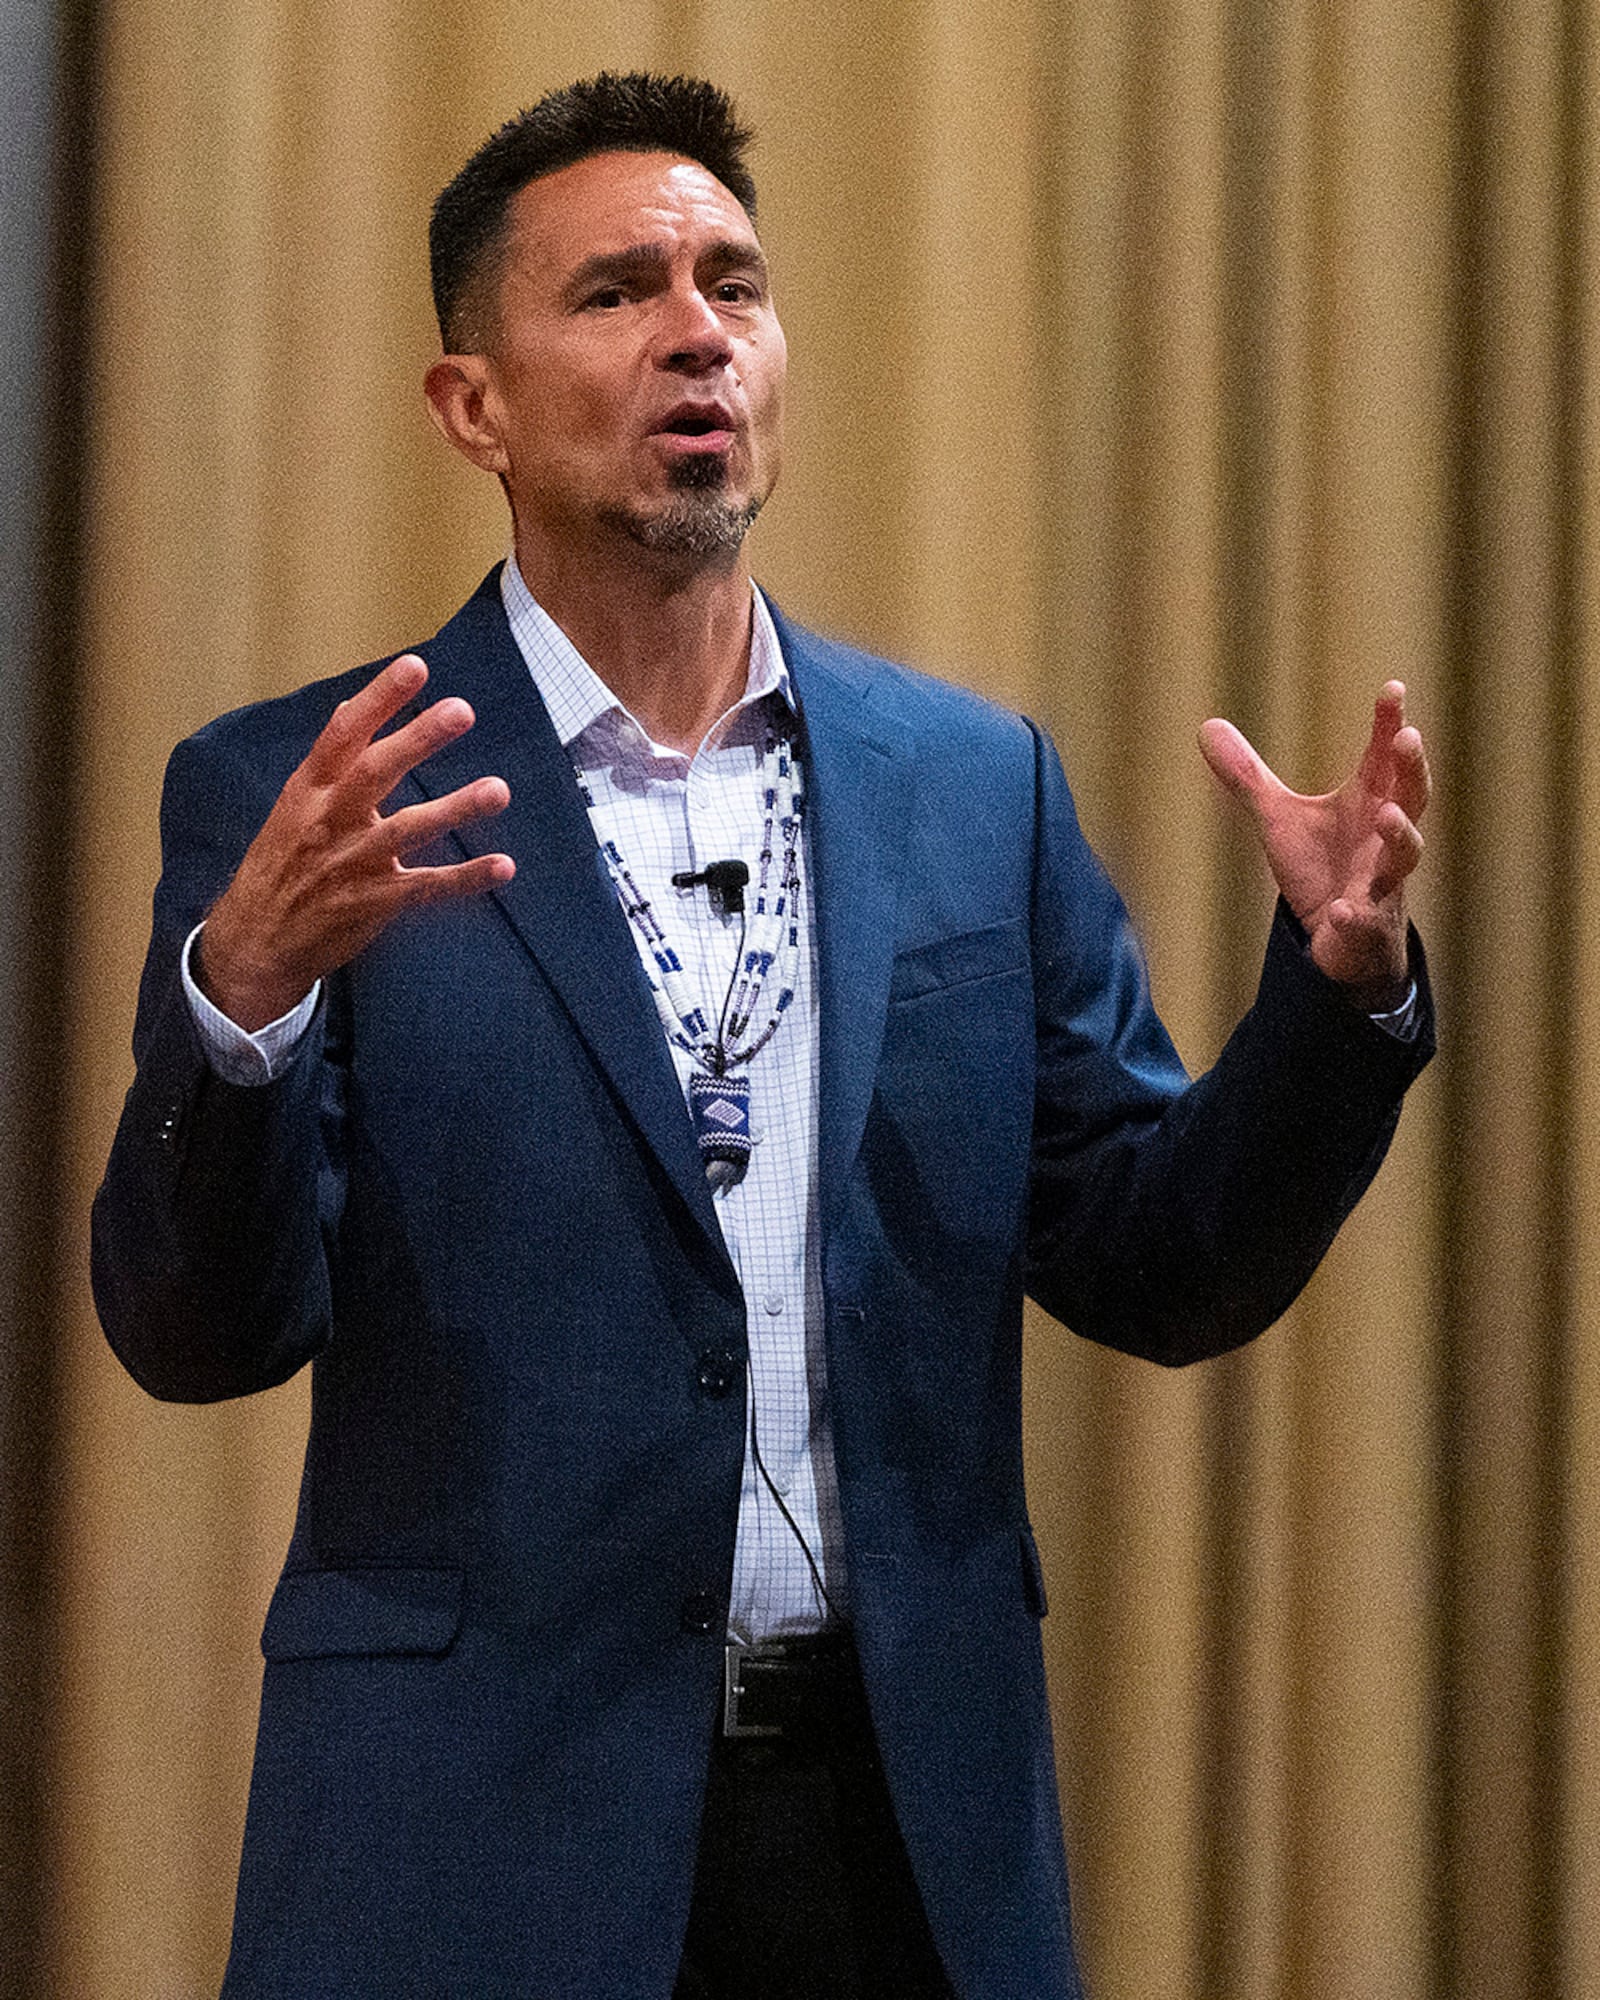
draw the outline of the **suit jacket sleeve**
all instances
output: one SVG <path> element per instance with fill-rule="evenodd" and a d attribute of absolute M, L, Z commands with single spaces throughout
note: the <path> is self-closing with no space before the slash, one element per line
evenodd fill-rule
<path fill-rule="evenodd" d="M 342 1072 L 327 1029 L 326 1002 L 290 1068 L 275 1082 L 246 1088 L 224 1082 L 208 1065 L 181 986 L 182 942 L 226 884 L 283 780 L 271 756 L 248 759 L 207 731 L 178 747 L 169 765 L 162 806 L 163 865 L 135 1029 L 136 1072 L 93 1212 L 91 1266 L 96 1302 L 111 1345 L 135 1379 L 157 1397 L 203 1402 L 265 1388 L 289 1378 L 327 1339 L 332 1320 L 326 1239 L 336 1228 L 342 1196 L 337 1153 Z"/>
<path fill-rule="evenodd" d="M 1033 922 L 1038 1066 L 1027 1244 L 1027 1287 L 1044 1307 L 1083 1335 L 1169 1365 L 1187 1362 L 1240 1345 L 1282 1316 L 1377 1170 L 1395 1127 L 1404 1090 L 1433 1051 L 1432 1007 L 1421 944 L 1412 934 L 1410 962 L 1420 1001 L 1416 1036 L 1398 1040 L 1353 1006 L 1309 958 L 1303 932 L 1283 904 L 1277 910 L 1256 999 L 1211 1070 L 1190 1084 L 1150 1002 L 1142 959 L 1122 905 L 1081 836 L 1054 749 L 1036 731 L 1038 806 Z"/>

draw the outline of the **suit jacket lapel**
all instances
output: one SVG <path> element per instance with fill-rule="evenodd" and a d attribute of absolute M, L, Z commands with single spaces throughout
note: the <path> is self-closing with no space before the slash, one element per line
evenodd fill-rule
<path fill-rule="evenodd" d="M 606 875 L 568 761 L 507 626 L 495 573 L 422 652 L 431 667 L 426 700 L 459 693 L 474 706 L 476 727 L 414 771 L 407 782 L 433 798 L 491 772 L 508 781 L 512 803 L 496 819 L 463 828 L 453 837 L 470 853 L 509 851 L 519 864 L 514 881 L 493 892 L 516 933 L 543 969 L 617 1094 L 722 1260 L 727 1256 L 681 1092 L 628 926 Z M 873 715 L 873 681 L 859 658 L 793 626 L 773 612 L 805 726 L 809 833 L 819 940 L 819 1200 L 824 1242 L 861 1140 L 875 1080 L 885 1020 L 909 792 L 907 760 Z"/>
<path fill-rule="evenodd" d="M 727 1258 L 681 1091 L 628 925 L 609 882 L 568 759 L 506 624 L 495 571 L 458 615 L 421 651 L 431 670 L 425 700 L 458 693 L 472 704 L 475 728 L 412 772 L 409 782 L 433 798 L 486 774 L 503 776 L 512 799 L 503 815 L 463 828 L 453 837 L 472 855 L 505 850 L 518 862 L 515 878 L 494 893 L 515 931 L 549 978 L 588 1047 L 720 1257 Z"/>
<path fill-rule="evenodd" d="M 872 675 L 856 657 L 787 623 L 774 614 L 805 724 L 807 805 L 819 946 L 820 1008 L 819 1091 L 819 1205 L 824 1244 L 861 1140 L 876 1078 L 886 1014 L 909 793 L 907 760 L 875 719 Z"/>

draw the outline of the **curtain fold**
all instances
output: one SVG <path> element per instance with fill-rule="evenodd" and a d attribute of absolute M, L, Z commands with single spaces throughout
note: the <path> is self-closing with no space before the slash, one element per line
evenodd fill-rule
<path fill-rule="evenodd" d="M 793 614 L 968 682 L 1054 729 L 1083 812 L 1149 943 L 1158 1002 L 1192 1066 L 1207 1063 L 1250 996 L 1272 903 L 1264 870 L 1194 749 L 1207 715 L 1232 715 L 1291 784 L 1318 790 L 1349 766 L 1383 679 L 1406 679 L 1440 782 L 1417 904 L 1440 990 L 1444 1050 L 1409 1102 L 1394 1155 L 1302 1302 L 1251 1350 L 1174 1376 L 1029 1324 L 1029 1478 L 1054 1606 L 1045 1628 L 1081 1940 L 1095 2000 L 1582 2000 L 1600 1989 L 1600 1376 L 1596 1247 L 1600 760 L 1591 662 L 1600 620 L 1596 237 L 1600 171 L 1593 0 L 1278 0 L 897 0 L 600 4 L 128 0 L 103 15 L 92 313 L 80 866 L 70 908 L 69 1201 L 63 1208 L 61 1663 L 52 1789 L 53 1993 L 133 2000 L 214 1992 L 224 1954 L 258 1683 L 255 1635 L 291 1520 L 305 1412 L 303 1384 L 239 1406 L 177 1411 L 144 1400 L 102 1348 L 83 1281 L 87 1209 L 130 1071 L 126 1045 L 155 869 L 155 799 L 171 743 L 214 713 L 426 635 L 506 545 L 498 495 L 432 437 L 418 387 L 431 350 L 424 231 L 433 191 L 497 122 L 553 85 L 603 66 L 695 67 L 725 82 L 758 124 L 763 227 L 791 346 L 793 416 L 784 485 L 756 534 L 757 571 Z"/>

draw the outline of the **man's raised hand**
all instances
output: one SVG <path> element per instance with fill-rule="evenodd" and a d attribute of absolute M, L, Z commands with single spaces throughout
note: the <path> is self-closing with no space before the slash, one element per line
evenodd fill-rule
<path fill-rule="evenodd" d="M 509 787 L 498 777 L 483 777 L 439 799 L 384 814 L 380 806 L 407 772 L 473 726 L 473 710 L 458 697 L 440 700 L 382 739 L 376 734 L 416 696 L 428 678 L 425 662 L 409 653 L 394 660 L 333 713 L 303 762 L 291 775 L 229 885 L 208 916 L 198 950 L 198 981 L 212 1002 L 238 1026 L 252 1032 L 293 1009 L 319 979 L 353 959 L 402 910 L 422 903 L 480 893 L 511 879 L 516 866 L 507 854 L 495 853 L 453 865 L 409 868 L 403 860 L 452 828 L 495 814 L 509 803 Z"/>
<path fill-rule="evenodd" d="M 1200 730 L 1200 747 L 1212 771 L 1251 813 L 1280 891 L 1309 936 L 1312 959 L 1361 1005 L 1375 1012 L 1400 1005 L 1408 986 L 1404 883 L 1423 853 L 1418 824 L 1432 787 L 1420 733 L 1404 721 L 1404 686 L 1391 680 L 1377 698 L 1369 743 L 1356 769 L 1337 791 L 1315 796 L 1294 794 L 1278 780 L 1234 725 L 1211 719 Z"/>

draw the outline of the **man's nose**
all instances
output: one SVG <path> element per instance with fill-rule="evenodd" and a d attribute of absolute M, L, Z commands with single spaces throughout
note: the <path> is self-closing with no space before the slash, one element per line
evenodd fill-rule
<path fill-rule="evenodd" d="M 669 297 L 660 336 L 660 366 L 671 371 L 699 373 L 727 365 L 733 354 L 732 343 L 719 315 L 710 301 L 695 287 Z"/>

